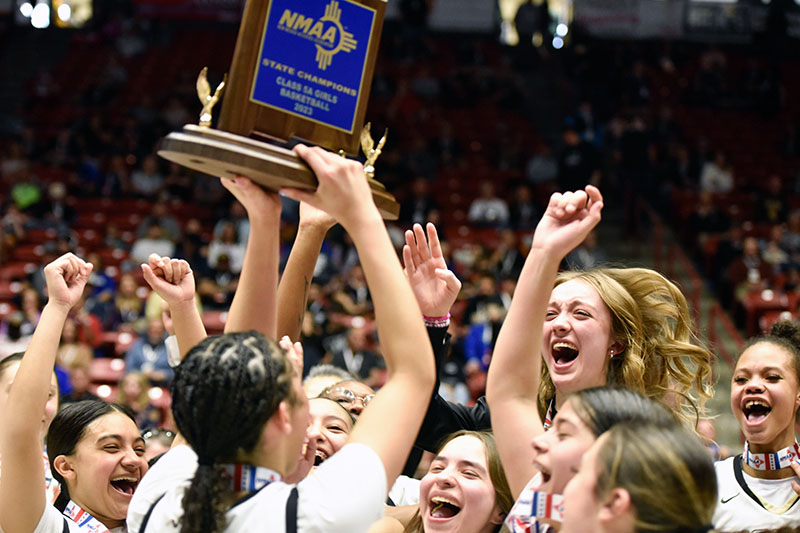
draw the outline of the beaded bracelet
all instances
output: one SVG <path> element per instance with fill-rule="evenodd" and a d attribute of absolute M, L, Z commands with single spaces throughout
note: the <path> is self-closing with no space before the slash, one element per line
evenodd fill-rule
<path fill-rule="evenodd" d="M 450 312 L 446 316 L 440 317 L 433 317 L 423 316 L 426 327 L 447 328 L 450 324 Z"/>

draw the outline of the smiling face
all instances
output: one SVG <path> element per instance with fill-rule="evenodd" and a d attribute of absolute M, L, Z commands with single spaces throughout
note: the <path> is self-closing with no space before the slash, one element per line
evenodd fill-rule
<path fill-rule="evenodd" d="M 596 437 L 586 424 L 579 418 L 568 399 L 556 415 L 552 428 L 534 439 L 532 445 L 536 454 L 534 464 L 542 475 L 542 484 L 535 490 L 561 495 L 567 483 L 575 473 L 583 455 L 595 441 Z"/>
<path fill-rule="evenodd" d="M 87 426 L 72 456 L 58 456 L 54 461 L 55 467 L 66 480 L 71 498 L 84 509 L 106 525 L 111 526 L 125 519 L 130 502 L 136 487 L 148 468 L 144 455 L 145 445 L 134 422 L 124 414 L 114 411 L 96 419 Z"/>
<path fill-rule="evenodd" d="M 419 510 L 426 533 L 443 532 L 476 533 L 489 532 L 502 522 L 503 515 L 496 501 L 495 490 L 490 477 L 485 448 L 480 439 L 470 436 L 460 436 L 449 441 L 432 461 L 428 473 L 421 479 Z"/>
<path fill-rule="evenodd" d="M 776 451 L 793 443 L 795 414 L 800 404 L 800 390 L 793 362 L 793 356 L 785 348 L 770 342 L 758 342 L 744 351 L 738 361 L 733 375 L 731 387 L 731 408 L 750 445 L 751 451 L 759 453 L 770 451 Z"/>
<path fill-rule="evenodd" d="M 309 399 L 310 423 L 307 432 L 308 439 L 317 442 L 317 453 L 314 466 L 317 466 L 342 448 L 346 443 L 353 426 L 352 418 L 343 407 L 334 401 L 324 398 Z"/>
<path fill-rule="evenodd" d="M 42 418 L 41 433 L 43 439 L 49 427 L 58 410 L 59 400 L 58 384 L 55 373 L 52 373 L 48 398 Z M 19 369 L 20 361 L 15 361 L 7 365 L 0 376 L 0 419 L 2 419 L 2 415 L 6 408 L 6 404 L 11 387 Z"/>
<path fill-rule="evenodd" d="M 583 281 L 575 279 L 560 284 L 553 289 L 547 309 L 542 338 L 542 352 L 552 380 L 557 392 L 563 397 L 567 394 L 595 386 L 606 385 L 610 355 L 609 351 L 616 344 L 611 335 L 612 318 L 608 309 L 595 289 Z"/>

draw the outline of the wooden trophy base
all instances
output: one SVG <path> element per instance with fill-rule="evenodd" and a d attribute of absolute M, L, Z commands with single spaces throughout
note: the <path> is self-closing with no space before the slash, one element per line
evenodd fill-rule
<path fill-rule="evenodd" d="M 181 132 L 170 133 L 161 141 L 157 153 L 163 158 L 194 170 L 218 177 L 246 176 L 265 188 L 276 191 L 283 187 L 314 190 L 318 184 L 312 169 L 292 151 L 276 145 L 219 130 L 186 124 Z M 385 220 L 396 220 L 399 215 L 399 204 L 382 184 L 373 179 L 368 179 L 375 203 Z"/>

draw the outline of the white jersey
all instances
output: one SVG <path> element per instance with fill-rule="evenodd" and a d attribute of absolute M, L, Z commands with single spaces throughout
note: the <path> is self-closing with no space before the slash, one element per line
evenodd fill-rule
<path fill-rule="evenodd" d="M 40 520 L 36 527 L 32 533 L 92 533 L 91 529 L 79 526 L 78 524 L 69 519 L 55 508 L 53 505 L 47 504 Z M 111 529 L 109 533 L 127 533 L 127 528 L 123 526 L 117 528 Z"/>
<path fill-rule="evenodd" d="M 714 528 L 722 531 L 743 530 L 757 531 L 777 528 L 783 526 L 800 526 L 800 499 L 791 486 L 792 478 L 769 480 L 751 477 L 742 470 L 741 454 L 715 463 L 718 486 L 718 497 L 713 519 Z"/>
<path fill-rule="evenodd" d="M 297 484 L 296 530 L 300 533 L 352 533 L 367 532 L 371 524 L 382 517 L 387 490 L 386 474 L 380 459 L 374 451 L 364 444 L 348 444 L 317 468 L 306 478 Z M 183 514 L 182 499 L 197 467 L 197 456 L 189 446 L 176 446 L 161 458 L 148 472 L 138 486 L 128 510 L 128 528 L 131 533 L 178 533 Z M 280 533 L 286 531 L 287 504 L 295 486 L 278 481 L 269 484 L 240 501 L 228 510 L 226 532 L 261 532 Z M 152 512 L 144 530 L 140 532 L 143 519 L 152 506 Z"/>

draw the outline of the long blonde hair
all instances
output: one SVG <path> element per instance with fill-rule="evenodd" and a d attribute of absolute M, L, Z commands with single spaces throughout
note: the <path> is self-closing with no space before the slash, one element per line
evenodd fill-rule
<path fill-rule="evenodd" d="M 605 434 L 597 455 L 597 481 L 594 494 L 602 501 L 613 488 L 622 488 L 630 494 L 631 506 L 635 511 L 635 532 L 684 530 L 693 532 L 710 525 L 716 502 L 717 490 L 716 475 L 711 456 L 695 436 L 678 426 L 623 423 L 613 427 Z"/>
<path fill-rule="evenodd" d="M 607 384 L 630 389 L 666 404 L 694 427 L 699 416 L 703 413 L 706 400 L 713 395 L 711 383 L 711 353 L 700 342 L 692 331 L 690 312 L 685 298 L 677 286 L 655 271 L 643 268 L 600 268 L 592 270 L 560 272 L 554 286 L 573 280 L 583 281 L 595 289 L 609 310 L 612 320 L 612 337 L 624 343 L 624 351 L 609 360 Z M 539 393 L 539 409 L 543 418 L 550 401 L 555 396 L 555 388 L 547 368 L 543 361 Z"/>

